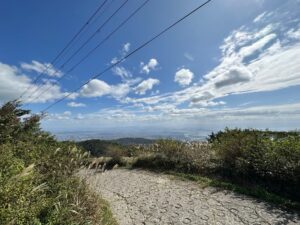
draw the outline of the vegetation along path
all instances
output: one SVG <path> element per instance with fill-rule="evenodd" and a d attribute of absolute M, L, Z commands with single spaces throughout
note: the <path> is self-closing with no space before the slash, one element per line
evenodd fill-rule
<path fill-rule="evenodd" d="M 98 193 L 110 203 L 113 212 L 120 225 L 140 225 L 161 224 L 165 225 L 172 224 L 192 224 L 196 225 L 207 224 L 223 225 L 248 224 L 260 224 L 264 225 L 277 224 L 300 224 L 300 218 L 295 214 L 287 212 L 281 209 L 275 208 L 270 205 L 245 196 L 222 190 L 210 187 L 202 188 L 194 182 L 172 179 L 167 175 L 161 175 L 145 171 L 135 170 L 118 169 L 95 174 L 93 170 L 85 170 L 81 171 L 81 176 L 85 178 L 91 189 Z"/>

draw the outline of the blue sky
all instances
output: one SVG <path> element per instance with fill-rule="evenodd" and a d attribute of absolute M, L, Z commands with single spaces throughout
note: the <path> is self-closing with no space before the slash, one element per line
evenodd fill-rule
<path fill-rule="evenodd" d="M 215 0 L 140 51 L 100 77 L 91 81 L 76 93 L 72 91 L 91 77 L 133 50 L 166 27 L 205 1 L 191 0 L 151 0 L 121 29 L 116 33 L 85 61 L 70 74 L 64 74 L 70 68 L 126 18 L 134 10 L 145 1 L 141 0 L 129 1 L 78 55 L 62 68 L 64 62 L 124 1 L 108 0 L 103 9 L 65 55 L 54 65 L 49 64 L 95 10 L 105 0 L 91 0 L 83 2 L 79 0 L 27 1 L 10 0 L 0 2 L 0 102 L 16 98 L 25 90 L 30 89 L 23 97 L 24 105 L 37 113 L 59 98 L 72 93 L 67 99 L 51 108 L 42 123 L 44 128 L 51 131 L 91 131 L 108 132 L 121 130 L 129 135 L 134 131 L 163 134 L 167 130 L 178 131 L 217 130 L 226 126 L 296 130 L 300 125 L 300 1 L 262 0 L 245 1 L 235 0 Z M 41 71 L 45 72 L 37 84 L 33 83 L 34 79 Z M 48 90 L 45 94 L 41 94 L 43 90 Z M 63 76 L 60 82 L 56 81 Z"/>

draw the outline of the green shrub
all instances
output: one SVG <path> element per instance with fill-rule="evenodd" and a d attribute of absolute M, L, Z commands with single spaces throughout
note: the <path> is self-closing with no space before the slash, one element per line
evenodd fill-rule
<path fill-rule="evenodd" d="M 205 143 L 193 142 L 182 142 L 175 140 L 164 139 L 166 140 L 158 140 L 155 144 L 146 146 L 142 151 L 139 147 L 140 155 L 136 161 L 133 166 L 136 167 L 143 167 L 152 169 L 165 170 L 172 170 L 181 172 L 194 173 L 206 173 L 211 169 L 213 164 L 212 159 L 213 155 L 211 153 L 209 145 Z"/>
<path fill-rule="evenodd" d="M 92 139 L 93 140 L 89 140 L 78 142 L 77 145 L 85 150 L 91 154 L 91 156 L 96 157 L 101 157 L 101 156 L 117 158 L 131 156 L 131 149 L 129 146 L 125 146 L 117 143 L 113 141 L 102 140 Z"/>
<path fill-rule="evenodd" d="M 0 107 L 0 207 L 0 224 L 52 224 L 98 224 L 101 218 L 101 211 L 99 207 L 96 198 L 89 193 L 83 183 L 73 176 L 83 163 L 83 160 L 87 154 L 82 151 L 73 143 L 68 142 L 60 143 L 47 133 L 40 130 L 39 125 L 40 116 L 34 115 L 29 115 L 29 111 L 20 109 L 20 104 L 17 102 L 10 102 Z"/>
<path fill-rule="evenodd" d="M 211 139 L 212 147 L 216 154 L 221 165 L 220 169 L 225 175 L 241 181 L 246 180 L 253 183 L 257 182 L 262 184 L 267 188 L 298 200 L 300 199 L 300 194 L 297 190 L 300 185 L 300 136 L 293 132 L 291 134 L 282 132 L 278 135 L 267 131 L 233 129 L 233 130 L 226 129 L 225 131 L 217 134 Z"/>
<path fill-rule="evenodd" d="M 209 136 L 208 143 L 202 142 L 182 142 L 174 140 L 160 140 L 154 144 L 142 147 L 138 146 L 136 152 L 139 154 L 133 164 L 133 167 L 139 167 L 153 170 L 183 172 L 187 174 L 204 175 L 219 180 L 228 182 L 245 187 L 256 188 L 263 190 L 267 193 L 273 193 L 294 201 L 300 201 L 300 195 L 299 189 L 300 185 L 300 136 L 298 132 L 284 132 L 262 131 L 250 129 L 226 129 Z"/>

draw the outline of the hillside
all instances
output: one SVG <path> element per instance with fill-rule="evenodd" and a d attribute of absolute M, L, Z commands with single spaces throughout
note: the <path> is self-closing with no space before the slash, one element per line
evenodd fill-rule
<path fill-rule="evenodd" d="M 142 138 L 119 138 L 121 139 L 110 140 L 106 140 L 94 139 L 77 142 L 77 145 L 81 147 L 85 150 L 91 153 L 91 155 L 95 157 L 104 156 L 113 156 L 117 154 L 119 154 L 123 156 L 131 156 L 131 152 L 133 151 L 131 145 L 147 145 L 152 144 L 156 141 L 154 140 Z"/>
<path fill-rule="evenodd" d="M 85 183 L 81 182 L 75 175 L 80 167 L 84 166 L 87 154 L 71 142 L 58 142 L 50 134 L 45 132 L 40 129 L 40 117 L 37 115 L 31 115 L 30 111 L 21 109 L 19 103 L 15 101 L 7 103 L 0 107 L 0 215 L 0 225 L 47 224 L 60 225 L 99 224 L 103 225 L 108 224 L 115 225 L 110 212 L 107 203 L 90 192 L 86 187 Z M 112 218 L 104 222 L 103 218 Z"/>
<path fill-rule="evenodd" d="M 113 142 L 124 145 L 143 145 L 152 144 L 156 141 L 152 139 L 140 138 L 118 138 L 120 139 L 110 140 Z"/>

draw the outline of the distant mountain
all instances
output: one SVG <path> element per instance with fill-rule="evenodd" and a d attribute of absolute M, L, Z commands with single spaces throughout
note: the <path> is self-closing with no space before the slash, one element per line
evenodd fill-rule
<path fill-rule="evenodd" d="M 155 142 L 155 140 L 154 139 L 138 138 L 121 138 L 112 140 L 109 141 L 113 142 L 123 145 L 127 145 L 144 144 L 151 144 Z"/>
<path fill-rule="evenodd" d="M 124 155 L 128 154 L 129 148 L 130 150 L 130 145 L 144 144 L 150 144 L 154 143 L 155 140 L 148 139 L 142 138 L 119 138 L 121 139 L 107 140 L 93 139 L 77 142 L 77 145 L 81 147 L 87 151 L 91 153 L 91 155 L 95 157 L 104 156 L 110 156 L 117 152 L 121 153 L 120 152 Z"/>
<path fill-rule="evenodd" d="M 103 156 L 108 156 L 108 155 L 112 148 L 113 149 L 122 149 L 122 145 L 119 144 L 115 142 L 105 140 L 95 139 L 92 139 L 88 140 L 77 142 L 77 145 L 81 147 L 87 151 L 91 153 L 91 155 L 96 157 Z"/>

